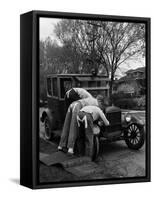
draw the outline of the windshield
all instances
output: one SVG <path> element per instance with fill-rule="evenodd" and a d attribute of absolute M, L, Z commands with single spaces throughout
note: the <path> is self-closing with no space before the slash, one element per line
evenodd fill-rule
<path fill-rule="evenodd" d="M 68 90 L 72 88 L 72 79 L 70 78 L 60 78 L 60 87 L 61 93 L 60 94 L 60 98 L 64 98 L 65 94 Z"/>

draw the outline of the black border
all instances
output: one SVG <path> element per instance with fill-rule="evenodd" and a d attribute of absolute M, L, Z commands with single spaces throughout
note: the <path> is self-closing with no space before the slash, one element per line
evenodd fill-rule
<path fill-rule="evenodd" d="M 32 12 L 20 16 L 20 184 L 30 187 L 32 187 L 32 180 L 33 176 L 32 169 L 32 133 L 31 126 L 32 128 L 32 113 L 31 115 L 32 107 L 32 59 L 33 55 L 32 46 L 32 29 L 33 25 L 32 20 L 33 16 Z M 27 147 L 28 144 L 28 149 Z"/>
<path fill-rule="evenodd" d="M 150 30 L 151 24 L 151 18 L 135 17 L 122 16 L 100 15 L 89 14 L 77 13 L 54 12 L 46 11 L 32 11 L 33 19 L 33 28 L 32 32 L 33 36 L 32 47 L 33 54 L 32 59 L 32 134 L 32 176 L 33 174 L 32 181 L 32 188 L 49 188 L 62 187 L 83 186 L 98 185 L 124 183 L 150 182 L 151 176 L 151 136 L 150 132 L 151 128 L 151 111 L 150 113 L 151 103 L 150 99 L 151 97 L 150 93 L 151 79 L 150 66 L 151 52 L 151 48 L 150 44 L 151 40 Z M 57 182 L 45 183 L 40 183 L 39 180 L 39 121 L 39 17 L 52 18 L 63 18 L 72 19 L 99 20 L 110 21 L 127 22 L 144 23 L 146 26 L 146 73 L 147 77 L 146 82 L 147 94 L 146 98 L 147 102 L 146 115 L 146 144 L 146 176 L 142 177 L 120 178 L 108 179 L 98 180 L 94 180 L 65 182 L 55 183 Z"/>

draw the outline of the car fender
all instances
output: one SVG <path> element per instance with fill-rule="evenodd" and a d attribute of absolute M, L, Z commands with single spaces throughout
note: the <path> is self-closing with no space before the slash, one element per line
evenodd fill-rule
<path fill-rule="evenodd" d="M 139 126 L 143 126 L 144 125 L 142 121 L 140 119 L 133 115 L 131 115 L 131 123 L 135 123 L 139 125 Z"/>
<path fill-rule="evenodd" d="M 43 110 L 40 120 L 41 118 L 41 122 L 44 122 L 46 116 L 50 119 L 48 120 L 52 120 L 53 116 L 53 111 L 48 108 L 46 108 Z"/>
<path fill-rule="evenodd" d="M 55 129 L 56 125 L 56 120 L 54 116 L 54 112 L 50 109 L 49 108 L 45 108 L 42 113 L 41 119 L 40 119 L 43 124 L 44 121 L 46 116 L 47 116 L 49 121 L 50 127 L 52 130 Z"/>
<path fill-rule="evenodd" d="M 140 127 L 144 127 L 145 124 L 138 117 L 130 113 L 127 113 L 125 116 L 126 116 L 127 114 L 131 115 L 131 121 L 130 122 L 126 122 L 126 120 L 124 119 L 122 123 L 122 127 L 127 128 L 128 126 L 132 124 L 137 124 L 138 126 L 140 126 Z M 125 118 L 125 117 L 124 117 Z"/>

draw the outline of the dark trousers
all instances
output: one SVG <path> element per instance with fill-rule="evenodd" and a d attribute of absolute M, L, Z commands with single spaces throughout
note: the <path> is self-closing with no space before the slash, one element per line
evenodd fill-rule
<path fill-rule="evenodd" d="M 79 127 L 82 123 L 83 126 L 81 127 L 84 127 L 85 133 L 85 155 L 91 157 L 93 152 L 93 136 L 94 138 L 93 131 L 93 118 L 91 114 L 89 113 L 85 113 L 87 112 L 80 111 L 78 114 L 79 119 L 83 120 L 81 119 L 85 118 L 84 119 L 88 120 L 85 122 L 85 120 L 83 122 L 79 121 L 78 122 Z M 85 117 L 86 115 L 86 119 Z M 86 126 L 87 124 L 87 128 Z"/>

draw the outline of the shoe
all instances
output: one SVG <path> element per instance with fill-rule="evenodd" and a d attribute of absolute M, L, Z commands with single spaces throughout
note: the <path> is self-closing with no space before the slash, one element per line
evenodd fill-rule
<path fill-rule="evenodd" d="M 62 151 L 64 149 L 60 146 L 58 146 L 58 151 Z"/>
<path fill-rule="evenodd" d="M 74 153 L 73 148 L 69 148 L 68 150 L 68 154 L 73 155 Z"/>

